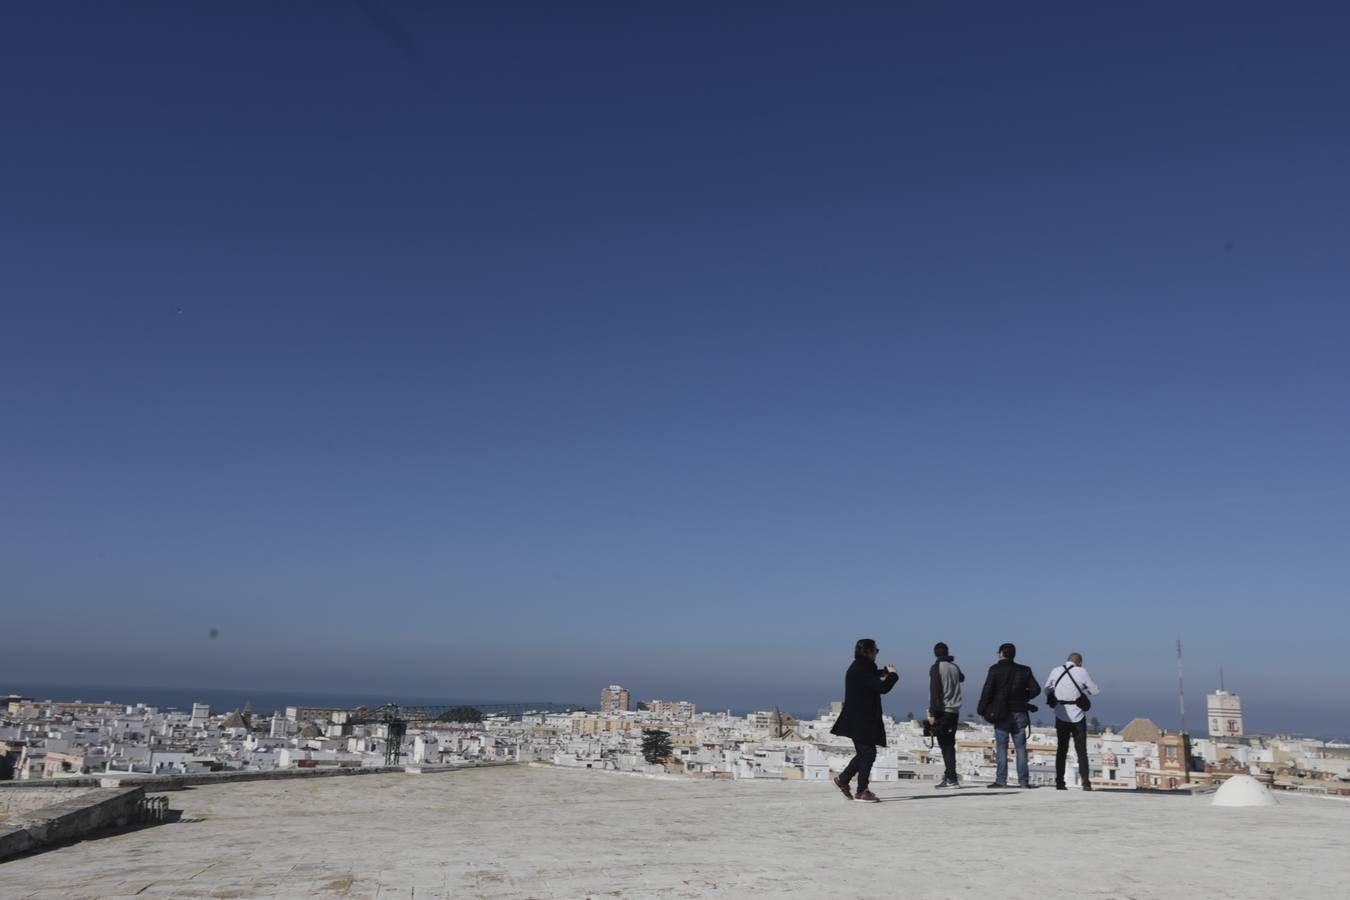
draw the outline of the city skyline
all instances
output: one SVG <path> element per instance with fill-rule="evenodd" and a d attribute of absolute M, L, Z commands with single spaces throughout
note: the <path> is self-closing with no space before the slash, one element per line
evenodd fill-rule
<path fill-rule="evenodd" d="M 600 710 L 602 704 L 583 695 L 547 697 L 542 695 L 503 697 L 428 692 L 426 687 L 382 693 L 287 688 L 283 686 L 225 687 L 94 684 L 67 685 L 11 680 L 0 685 L 0 698 L 10 692 L 37 700 L 134 703 L 189 710 L 194 702 L 205 702 L 217 713 L 250 705 L 255 711 L 266 712 L 296 704 L 339 707 L 376 706 L 385 703 L 424 705 L 520 703 L 573 704 L 577 709 Z M 1256 707 L 1239 691 L 1226 691 L 1227 695 L 1242 697 L 1247 733 L 1300 735 L 1330 739 L 1347 739 L 1344 725 L 1310 707 L 1289 706 L 1286 697 L 1273 708 Z M 630 708 L 647 701 L 690 702 L 703 711 L 729 711 L 740 716 L 755 710 L 779 708 L 798 717 L 810 718 L 841 698 L 842 691 L 824 702 L 800 698 L 757 703 L 731 702 L 710 703 L 709 698 L 677 692 L 634 691 L 620 684 L 632 697 Z M 1170 705 L 1158 697 L 1140 699 L 1105 696 L 1096 698 L 1092 718 L 1104 727 L 1118 728 L 1135 718 L 1148 718 L 1169 731 L 1181 727 L 1177 697 L 1170 698 Z M 911 715 L 922 718 L 927 698 L 927 683 L 904 685 L 884 698 L 885 712 L 899 722 Z M 1221 688 L 1198 685 L 1187 693 L 1187 732 L 1197 735 L 1207 734 L 1206 715 Z M 1043 704 L 1032 721 L 1051 723 L 1054 714 Z M 963 709 L 963 718 L 978 721 L 973 696 Z M 966 689 L 977 694 L 983 677 L 981 672 Z"/>
<path fill-rule="evenodd" d="M 935 640 L 947 641 L 975 688 L 1000 642 L 1011 640 L 1039 676 L 1077 650 L 1102 686 L 1101 713 L 1163 717 L 1176 705 L 1174 640 L 1186 640 L 1188 725 L 1196 731 L 1221 665 L 1253 728 L 1350 732 L 1340 659 L 1347 626 L 1350 362 L 1348 117 L 1350 8 L 1334 4 L 1045 9 L 1010 7 L 562 9 L 405 4 L 70 5 L 58 2 L 13 8 L 0 38 L 0 197 L 0 598 L 0 682 L 251 685 L 358 693 L 585 699 L 610 682 L 708 707 L 817 707 L 839 696 L 854 640 L 872 636 L 903 676 L 889 712 L 913 711 Z"/>

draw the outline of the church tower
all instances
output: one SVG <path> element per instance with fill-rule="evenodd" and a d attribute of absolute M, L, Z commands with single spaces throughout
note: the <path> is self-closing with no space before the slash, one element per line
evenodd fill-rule
<path fill-rule="evenodd" d="M 1220 690 L 1208 695 L 1209 736 L 1214 739 L 1241 737 L 1244 733 L 1242 706 L 1239 695 Z"/>

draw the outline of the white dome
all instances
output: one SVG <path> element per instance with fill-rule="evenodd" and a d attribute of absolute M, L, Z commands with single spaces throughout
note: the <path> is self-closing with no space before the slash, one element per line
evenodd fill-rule
<path fill-rule="evenodd" d="M 1276 805 L 1276 799 L 1266 787 L 1250 775 L 1236 775 L 1224 782 L 1215 793 L 1212 805 L 1226 807 L 1259 807 Z"/>

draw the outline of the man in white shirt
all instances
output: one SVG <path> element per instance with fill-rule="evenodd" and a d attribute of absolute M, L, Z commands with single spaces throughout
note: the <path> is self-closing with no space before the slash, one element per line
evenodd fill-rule
<path fill-rule="evenodd" d="M 1065 771 L 1068 746 L 1072 738 L 1077 756 L 1082 790 L 1091 790 L 1090 773 L 1087 749 L 1087 733 L 1086 710 L 1082 707 L 1090 702 L 1085 698 L 1099 693 L 1099 689 L 1087 671 L 1082 668 L 1082 655 L 1076 652 L 1068 655 L 1067 661 L 1052 671 L 1045 684 L 1048 702 L 1054 707 L 1056 718 L 1057 743 L 1056 766 L 1056 790 L 1066 790 Z"/>

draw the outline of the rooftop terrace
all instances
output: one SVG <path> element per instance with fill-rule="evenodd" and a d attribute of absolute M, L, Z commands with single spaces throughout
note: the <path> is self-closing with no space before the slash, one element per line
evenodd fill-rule
<path fill-rule="evenodd" d="M 740 897 L 1050 897 L 1068 887 L 1076 898 L 1248 897 L 1344 897 L 1350 836 L 1350 802 L 1288 795 L 1270 809 L 1214 809 L 1205 797 L 1096 792 L 998 791 L 975 787 L 944 794 L 927 785 L 879 785 L 882 804 L 847 803 L 829 784 L 644 778 L 594 772 L 520 766 L 431 775 L 402 775 L 210 785 L 172 794 L 170 806 L 184 810 L 179 822 L 89 841 L 0 864 L 0 898 L 164 897 Z M 1071 859 L 1045 860 L 1047 840 L 1072 830 L 1081 842 Z M 1069 868 L 1077 872 L 1068 883 L 1054 873 Z"/>

